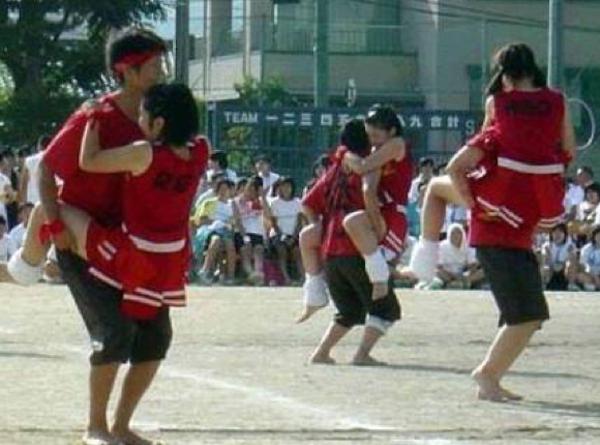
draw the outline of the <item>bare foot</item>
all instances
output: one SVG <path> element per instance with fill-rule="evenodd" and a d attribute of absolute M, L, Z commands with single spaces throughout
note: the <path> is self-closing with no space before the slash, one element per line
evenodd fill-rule
<path fill-rule="evenodd" d="M 112 434 L 116 441 L 116 445 L 159 445 L 161 442 L 156 442 L 145 439 L 140 436 L 134 432 L 130 429 L 121 430 L 117 430 L 113 429 Z"/>
<path fill-rule="evenodd" d="M 335 360 L 328 354 L 323 353 L 319 351 L 317 351 L 310 357 L 309 362 L 311 364 L 315 364 L 334 365 L 336 364 Z"/>
<path fill-rule="evenodd" d="M 387 296 L 389 290 L 389 286 L 387 282 L 378 282 L 372 284 L 373 288 L 372 293 L 372 297 L 373 301 L 375 301 L 383 299 Z"/>
<path fill-rule="evenodd" d="M 304 322 L 311 318 L 313 315 L 321 309 L 325 307 L 326 306 L 305 306 L 301 315 L 296 319 L 296 323 L 299 324 Z"/>
<path fill-rule="evenodd" d="M 87 430 L 81 440 L 82 445 L 115 445 L 115 439 L 107 430 L 103 431 L 95 431 Z"/>
<path fill-rule="evenodd" d="M 512 392 L 500 386 L 500 389 L 502 396 L 508 400 L 513 401 L 519 401 L 523 400 L 523 396 L 520 395 Z"/>
<path fill-rule="evenodd" d="M 475 380 L 479 387 L 477 393 L 477 399 L 495 402 L 504 402 L 506 399 L 502 392 L 501 388 L 496 379 L 488 375 L 487 375 L 478 369 L 473 372 L 471 376 Z"/>
<path fill-rule="evenodd" d="M 388 364 L 386 362 L 380 361 L 375 359 L 369 355 L 365 356 L 357 356 L 352 360 L 351 364 L 354 366 L 377 367 L 387 366 Z"/>

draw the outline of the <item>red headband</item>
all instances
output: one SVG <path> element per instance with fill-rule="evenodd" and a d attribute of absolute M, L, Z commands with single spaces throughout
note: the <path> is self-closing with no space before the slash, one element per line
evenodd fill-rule
<path fill-rule="evenodd" d="M 114 63 L 113 68 L 116 72 L 121 74 L 129 67 L 138 66 L 142 65 L 154 57 L 161 55 L 163 51 L 157 50 L 152 50 L 139 53 L 131 53 L 121 57 L 118 61 Z"/>

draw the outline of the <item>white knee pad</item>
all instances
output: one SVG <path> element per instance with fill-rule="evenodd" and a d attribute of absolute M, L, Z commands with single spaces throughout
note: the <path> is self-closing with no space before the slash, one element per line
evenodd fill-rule
<path fill-rule="evenodd" d="M 16 251 L 10 259 L 7 266 L 8 271 L 12 278 L 19 284 L 26 286 L 35 284 L 42 278 L 42 266 L 32 266 L 24 261 L 22 258 L 22 248 Z"/>
<path fill-rule="evenodd" d="M 381 251 L 377 250 L 376 252 L 371 255 L 365 256 L 365 266 L 367 274 L 371 283 L 376 283 L 387 282 L 390 277 L 390 272 L 388 264 L 385 259 Z"/>
<path fill-rule="evenodd" d="M 390 321 L 385 320 L 379 317 L 371 315 L 368 315 L 366 323 L 366 326 L 370 327 L 379 331 L 384 335 L 386 334 L 389 329 L 394 323 Z"/>
<path fill-rule="evenodd" d="M 319 307 L 326 306 L 329 302 L 329 294 L 327 284 L 323 275 L 324 274 L 314 275 L 306 274 L 306 279 L 303 285 L 304 302 L 305 306 L 310 306 Z"/>
<path fill-rule="evenodd" d="M 428 282 L 433 280 L 436 275 L 439 251 L 439 243 L 431 241 L 420 239 L 413 249 L 409 264 L 409 268 L 414 274 L 419 281 Z"/>

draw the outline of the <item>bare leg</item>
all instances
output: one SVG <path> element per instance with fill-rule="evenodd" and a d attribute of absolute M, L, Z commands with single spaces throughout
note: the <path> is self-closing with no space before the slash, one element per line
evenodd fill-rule
<path fill-rule="evenodd" d="M 283 243 L 278 243 L 276 248 L 278 260 L 279 267 L 283 275 L 286 286 L 290 283 L 290 278 L 288 272 L 288 250 L 287 246 Z"/>
<path fill-rule="evenodd" d="M 303 229 L 300 233 L 299 242 L 303 266 L 306 273 L 312 275 L 319 275 L 322 271 L 322 267 L 320 251 L 322 235 L 322 229 L 320 224 L 311 224 L 303 228 Z"/>
<path fill-rule="evenodd" d="M 327 329 L 317 348 L 313 353 L 309 360 L 310 363 L 315 364 L 335 364 L 335 360 L 330 355 L 332 348 L 351 330 L 335 322 L 332 322 Z"/>
<path fill-rule="evenodd" d="M 213 236 L 211 239 L 205 255 L 205 259 L 204 264 L 202 270 L 207 273 L 211 273 L 215 268 L 218 256 L 222 247 L 222 243 L 221 238 L 217 236 Z"/>
<path fill-rule="evenodd" d="M 371 221 L 368 215 L 365 211 L 359 211 L 348 215 L 344 220 L 344 229 L 366 261 L 375 255 L 382 255 L 379 251 L 379 240 L 372 226 Z M 388 291 L 389 269 L 386 268 L 387 276 L 375 277 L 370 276 L 373 287 L 373 292 L 372 297 L 375 300 L 385 297 Z"/>
<path fill-rule="evenodd" d="M 383 335 L 383 332 L 370 326 L 365 326 L 364 332 L 362 340 L 358 350 L 355 355 L 352 364 L 358 366 L 378 366 L 385 365 L 385 363 L 377 361 L 370 355 L 373 348 Z"/>
<path fill-rule="evenodd" d="M 237 256 L 233 240 L 225 240 L 226 258 L 226 269 L 227 267 L 226 275 L 228 282 L 233 282 L 235 275 Z"/>
<path fill-rule="evenodd" d="M 292 250 L 292 255 L 295 263 L 298 276 L 301 279 L 305 274 L 303 266 L 302 258 L 299 247 L 298 246 L 294 246 Z"/>
<path fill-rule="evenodd" d="M 534 321 L 512 326 L 503 326 L 499 331 L 486 356 L 482 363 L 476 368 L 472 375 L 479 385 L 478 396 L 482 400 L 501 401 L 506 398 L 500 385 L 500 381 L 504 375 L 523 351 L 534 333 L 541 326 L 541 322 Z"/>
<path fill-rule="evenodd" d="M 134 412 L 144 394 L 150 386 L 160 365 L 160 361 L 153 361 L 132 365 L 129 370 L 124 381 L 120 400 L 117 409 L 114 423 L 112 429 L 112 433 L 115 438 L 122 441 L 128 445 L 151 445 L 151 442 L 142 438 L 133 432 L 130 425 Z"/>
<path fill-rule="evenodd" d="M 107 418 L 107 412 L 108 404 L 115 380 L 119 367 L 118 363 L 96 366 L 92 366 L 90 371 L 89 380 L 90 401 L 88 426 L 84 438 L 84 442 L 94 443 L 94 440 L 106 441 L 109 442 L 112 438 L 109 432 Z"/>
<path fill-rule="evenodd" d="M 244 244 L 240 250 L 241 261 L 243 270 L 249 279 L 253 276 L 254 272 L 252 264 L 252 246 L 249 244 Z"/>
<path fill-rule="evenodd" d="M 254 265 L 254 273 L 256 277 L 256 281 L 261 285 L 264 281 L 264 248 L 261 244 L 253 247 Z"/>

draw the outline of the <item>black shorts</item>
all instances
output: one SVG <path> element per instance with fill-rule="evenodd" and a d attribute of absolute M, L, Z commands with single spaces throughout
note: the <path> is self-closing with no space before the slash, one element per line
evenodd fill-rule
<path fill-rule="evenodd" d="M 171 343 L 172 332 L 169 309 L 165 306 L 154 320 L 146 321 L 135 321 L 123 315 L 120 309 L 122 292 L 96 279 L 88 273 L 88 264 L 81 258 L 69 251 L 57 251 L 58 262 L 64 279 L 70 290 L 90 336 L 92 351 L 89 362 L 94 366 L 118 362 L 139 363 L 164 359 Z"/>
<path fill-rule="evenodd" d="M 263 246 L 264 242 L 263 236 L 256 234 L 246 234 L 250 241 L 250 245 L 253 247 L 259 246 Z M 241 234 L 237 233 L 234 236 L 234 240 L 235 246 L 238 251 L 245 245 L 244 240 Z"/>
<path fill-rule="evenodd" d="M 330 257 L 325 260 L 325 269 L 326 279 L 331 296 L 338 312 L 335 317 L 335 321 L 342 326 L 350 328 L 356 325 L 361 325 L 365 323 L 367 315 L 375 316 L 387 322 L 393 323 L 401 318 L 401 309 L 393 289 L 391 280 L 387 297 L 373 302 L 372 297 L 372 286 L 366 273 L 364 260 L 358 256 L 352 257 Z"/>
<path fill-rule="evenodd" d="M 544 321 L 549 319 L 549 312 L 543 289 L 542 279 L 538 260 L 531 250 L 481 246 L 477 248 L 477 257 L 484 270 L 486 276 L 490 283 L 491 289 L 500 313 L 499 325 L 515 325 L 533 321 Z"/>

